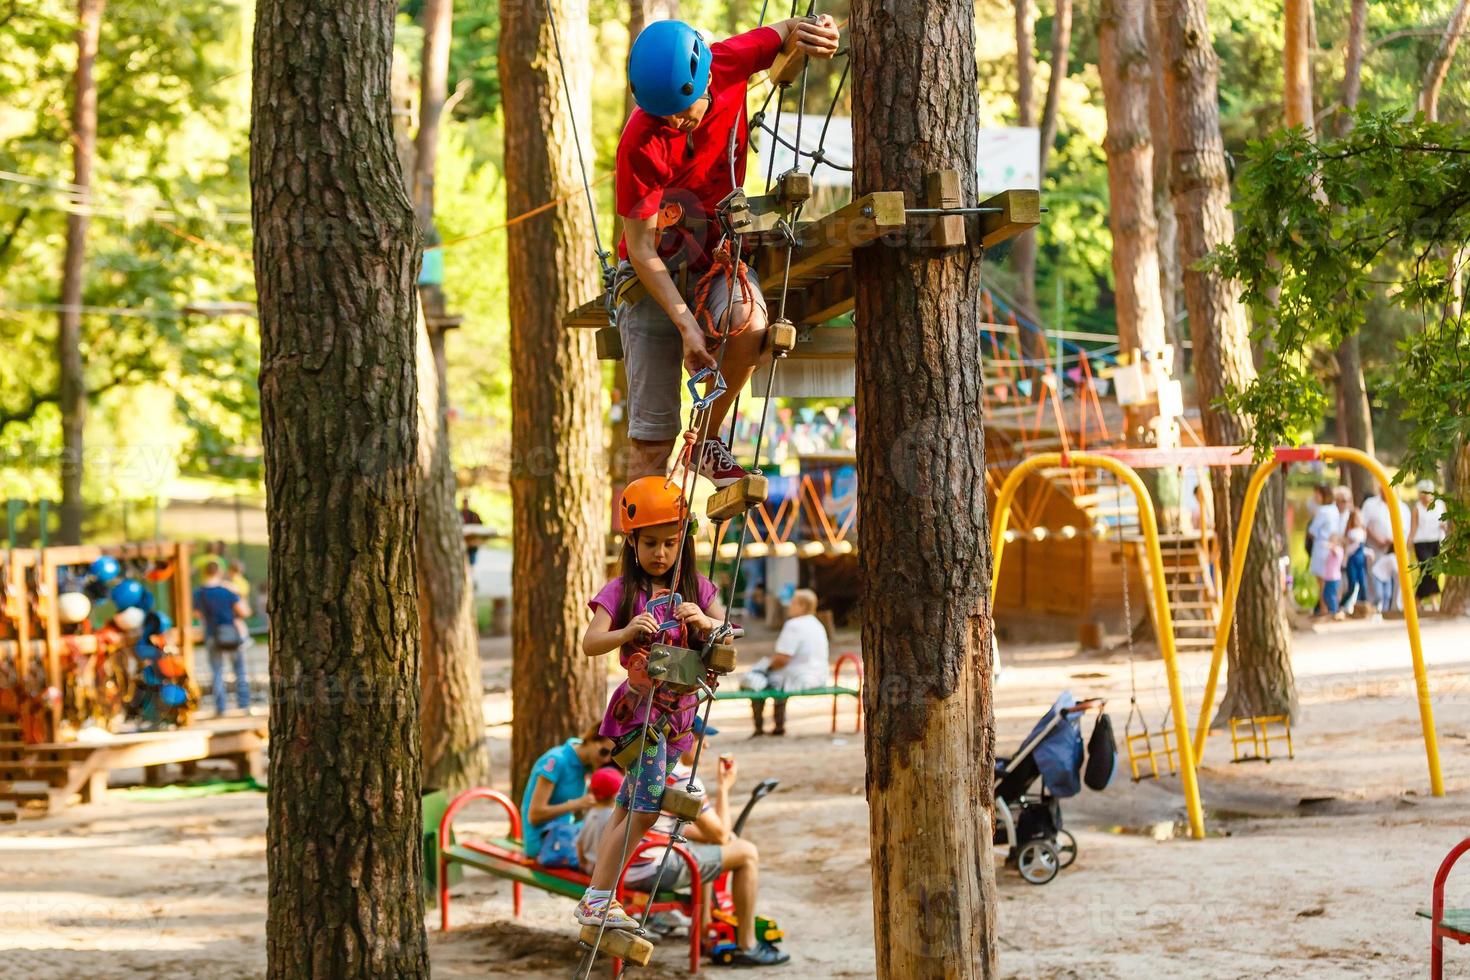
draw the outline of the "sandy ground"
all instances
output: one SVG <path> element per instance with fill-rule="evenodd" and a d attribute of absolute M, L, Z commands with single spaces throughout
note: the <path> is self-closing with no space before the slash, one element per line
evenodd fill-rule
<path fill-rule="evenodd" d="M 1196 843 L 1176 834 L 1184 807 L 1177 779 L 1131 783 L 1122 772 L 1106 793 L 1085 792 L 1063 806 L 1079 842 L 1079 860 L 1046 887 L 1030 886 L 1005 868 L 998 869 L 998 918 L 1003 974 L 1018 977 L 1401 977 L 1425 973 L 1429 934 L 1412 910 L 1428 902 L 1430 878 L 1443 854 L 1470 826 L 1470 622 L 1425 624 L 1425 637 L 1448 796 L 1431 798 L 1402 624 L 1337 624 L 1297 638 L 1295 662 L 1303 700 L 1294 760 L 1231 766 L 1228 739 L 1218 735 L 1209 744 L 1201 777 L 1211 837 Z M 162 803 L 129 801 L 121 792 L 104 801 L 0 832 L 0 975 L 100 979 L 180 975 L 216 979 L 260 976 L 264 970 L 265 807 L 258 793 Z M 788 738 L 751 740 L 745 703 L 717 705 L 718 750 L 736 754 L 745 791 L 762 776 L 778 777 L 781 789 L 757 805 L 745 834 L 761 847 L 761 911 L 780 920 L 794 961 L 781 973 L 806 978 L 871 976 L 874 948 L 861 736 L 830 734 L 827 701 L 794 701 Z M 523 919 L 511 919 L 508 886 L 474 874 L 454 890 L 452 933 L 437 932 L 437 913 L 428 918 L 434 973 L 440 977 L 568 977 L 576 954 L 568 901 L 528 891 Z M 1106 697 L 1121 738 L 1128 700 L 1128 657 L 1039 646 L 1009 649 L 996 704 L 1000 751 L 1012 749 L 1059 690 Z M 485 646 L 486 716 L 496 772 L 505 773 L 509 734 L 508 659 L 504 641 Z M 1138 661 L 1139 702 L 1157 729 L 1167 700 L 1158 660 Z M 665 941 L 645 977 L 681 976 L 686 947 Z M 1197 707 L 1205 666 L 1203 658 L 1185 659 L 1187 700 Z M 1450 951 L 1451 976 L 1470 976 L 1470 949 Z M 770 642 L 746 641 L 741 656 L 753 660 Z M 1470 872 L 1451 893 L 1470 903 Z"/>

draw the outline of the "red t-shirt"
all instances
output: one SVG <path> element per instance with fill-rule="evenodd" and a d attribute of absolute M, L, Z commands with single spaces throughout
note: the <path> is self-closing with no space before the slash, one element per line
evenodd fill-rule
<path fill-rule="evenodd" d="M 706 268 L 720 235 L 714 216 L 718 205 L 731 191 L 728 145 L 732 127 L 738 127 L 735 150 L 736 187 L 743 183 L 749 130 L 744 110 L 749 76 L 769 68 L 782 48 L 781 33 L 770 27 L 763 27 L 712 45 L 710 88 L 711 104 L 694 132 L 683 134 L 660 118 L 635 108 L 623 131 L 616 154 L 616 212 L 624 218 L 645 219 L 657 213 L 665 204 L 679 204 L 685 216 L 685 228 L 666 227 L 659 243 L 659 255 L 671 262 L 687 261 L 692 268 Z M 618 256 L 627 258 L 626 239 L 619 241 Z"/>

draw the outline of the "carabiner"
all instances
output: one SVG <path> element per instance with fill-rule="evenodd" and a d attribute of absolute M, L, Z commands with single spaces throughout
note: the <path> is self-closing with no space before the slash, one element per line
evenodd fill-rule
<path fill-rule="evenodd" d="M 727 385 L 722 375 L 715 368 L 703 368 L 691 377 L 686 384 L 693 401 L 694 410 L 702 411 L 707 409 L 723 394 L 728 390 Z M 712 377 L 714 379 L 712 387 L 707 394 L 701 395 L 697 387 L 699 383 Z"/>

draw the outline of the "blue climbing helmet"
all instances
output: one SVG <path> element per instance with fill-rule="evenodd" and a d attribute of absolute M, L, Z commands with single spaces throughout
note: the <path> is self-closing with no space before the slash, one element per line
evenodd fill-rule
<path fill-rule="evenodd" d="M 662 20 L 650 24 L 639 33 L 629 53 L 628 72 L 629 83 L 637 105 L 649 114 L 662 117 L 674 115 L 687 109 L 706 94 L 709 84 L 712 55 L 710 47 L 692 26 L 680 21 Z"/>

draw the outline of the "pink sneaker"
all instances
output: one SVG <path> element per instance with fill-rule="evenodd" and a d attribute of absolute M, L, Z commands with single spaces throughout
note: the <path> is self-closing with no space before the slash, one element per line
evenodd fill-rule
<path fill-rule="evenodd" d="M 639 925 L 638 921 L 629 915 L 615 898 L 594 902 L 584 896 L 575 910 L 574 915 L 579 924 L 597 926 L 602 924 L 604 917 L 608 929 L 637 929 Z"/>
<path fill-rule="evenodd" d="M 738 463 L 733 455 L 719 438 L 705 439 L 700 449 L 697 467 L 697 473 L 709 480 L 717 488 L 723 488 L 735 483 L 749 474 L 747 470 Z"/>

